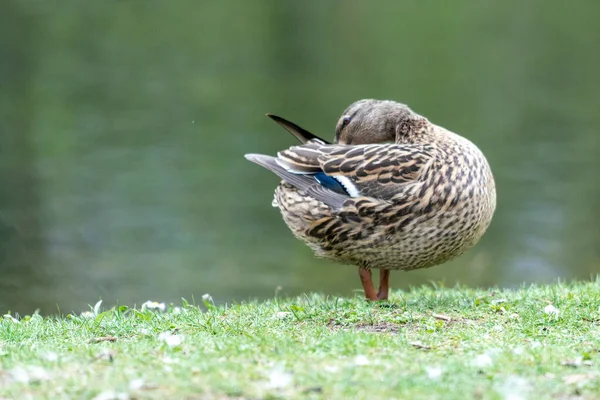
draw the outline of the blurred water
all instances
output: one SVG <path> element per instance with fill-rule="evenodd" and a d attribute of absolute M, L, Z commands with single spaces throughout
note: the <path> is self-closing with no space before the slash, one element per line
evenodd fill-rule
<path fill-rule="evenodd" d="M 241 1 L 219 2 L 110 1 L 97 3 L 71 1 L 65 8 L 34 0 L 4 2 L 0 21 L 0 310 L 27 312 L 78 311 L 100 298 L 109 304 L 198 297 L 209 291 L 218 302 L 271 297 L 280 285 L 284 295 L 316 291 L 347 296 L 360 287 L 355 268 L 314 259 L 309 249 L 294 239 L 270 204 L 277 178 L 242 158 L 245 152 L 275 153 L 295 140 L 263 116 L 266 111 L 282 115 L 330 139 L 340 112 L 358 98 L 386 98 L 404 102 L 437 123 L 471 138 L 487 155 L 497 179 L 499 202 L 495 219 L 486 237 L 472 252 L 449 264 L 427 270 L 392 274 L 392 286 L 404 288 L 432 280 L 481 286 L 585 278 L 600 271 L 600 186 L 596 177 L 600 167 L 599 107 L 600 33 L 596 21 L 600 3 L 591 1 L 570 4 L 567 11 L 562 1 L 475 3 L 466 0 L 403 4 L 396 2 Z"/>

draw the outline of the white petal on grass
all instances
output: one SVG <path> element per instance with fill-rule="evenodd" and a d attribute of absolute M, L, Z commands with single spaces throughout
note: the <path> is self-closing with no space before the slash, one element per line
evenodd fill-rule
<path fill-rule="evenodd" d="M 139 390 L 143 388 L 144 388 L 145 383 L 143 379 L 141 378 L 138 378 L 134 379 L 129 382 L 129 389 L 134 391 L 135 390 Z"/>
<path fill-rule="evenodd" d="M 474 359 L 473 364 L 477 367 L 481 368 L 488 367 L 493 365 L 493 361 L 489 355 L 487 354 L 480 354 Z"/>
<path fill-rule="evenodd" d="M 576 358 L 565 360 L 561 362 L 561 365 L 575 368 L 580 367 L 583 363 L 583 357 L 576 357 Z"/>
<path fill-rule="evenodd" d="M 539 341 L 534 341 L 532 342 L 531 343 L 530 347 L 531 349 L 535 349 L 543 346 L 542 345 Z"/>
<path fill-rule="evenodd" d="M 13 316 L 9 314 L 6 314 L 2 317 L 6 320 L 10 321 L 14 323 L 19 323 L 19 320 L 14 317 Z"/>
<path fill-rule="evenodd" d="M 50 351 L 47 352 L 42 354 L 41 357 L 47 361 L 52 362 L 54 362 L 58 360 L 58 354 L 54 352 Z"/>
<path fill-rule="evenodd" d="M 528 395 L 531 389 L 531 383 L 526 379 L 519 376 L 512 375 L 507 377 L 504 381 L 500 381 L 494 385 L 495 391 L 500 394 L 502 399 L 507 400 L 524 400 L 529 398 Z"/>
<path fill-rule="evenodd" d="M 110 391 L 105 391 L 100 393 L 91 400 L 130 400 L 131 398 L 127 393 Z"/>
<path fill-rule="evenodd" d="M 554 305 L 550 304 L 544 308 L 544 312 L 549 315 L 556 316 L 560 315 L 559 314 L 559 309 L 557 309 Z"/>
<path fill-rule="evenodd" d="M 165 342 L 169 347 L 174 347 L 179 346 L 183 343 L 184 339 L 184 335 L 175 335 L 168 332 L 164 332 L 160 334 L 159 335 L 159 340 L 161 340 Z"/>
<path fill-rule="evenodd" d="M 288 372 L 284 371 L 279 368 L 275 368 L 269 372 L 269 381 L 266 386 L 273 389 L 279 389 L 284 388 L 291 385 L 293 380 L 293 376 Z"/>
<path fill-rule="evenodd" d="M 354 358 L 354 364 L 358 366 L 364 366 L 369 364 L 370 363 L 366 356 L 362 355 L 359 355 Z"/>
<path fill-rule="evenodd" d="M 9 374 L 11 379 L 16 382 L 23 383 L 28 383 L 44 381 L 50 379 L 49 373 L 44 369 L 38 366 L 31 366 L 26 368 L 22 367 L 16 367 L 11 370 Z"/>
<path fill-rule="evenodd" d="M 338 372 L 340 368 L 338 367 L 340 366 L 332 365 L 325 365 L 323 368 L 323 369 L 325 372 L 334 373 Z"/>
<path fill-rule="evenodd" d="M 202 300 L 205 302 L 213 303 L 214 302 L 212 296 L 209 294 L 207 293 L 202 295 Z"/>
<path fill-rule="evenodd" d="M 166 306 L 164 302 L 160 303 L 155 301 L 149 301 L 151 300 L 144 302 L 141 306 L 141 311 L 147 311 L 145 310 L 154 311 L 159 311 L 163 312 L 166 310 Z"/>
<path fill-rule="evenodd" d="M 168 356 L 164 356 L 162 360 L 165 364 L 171 364 L 176 363 L 178 362 L 174 359 Z"/>
<path fill-rule="evenodd" d="M 90 319 L 95 317 L 94 313 L 91 311 L 83 311 L 80 315 L 81 317 L 86 318 L 90 318 Z"/>
<path fill-rule="evenodd" d="M 15 367 L 10 371 L 10 375 L 11 379 L 15 382 L 22 383 L 28 383 L 29 381 L 29 373 L 22 367 Z"/>
<path fill-rule="evenodd" d="M 95 315 L 99 315 L 101 311 L 101 306 L 103 301 L 101 300 L 100 300 L 94 305 L 93 310 L 93 314 Z"/>
<path fill-rule="evenodd" d="M 291 314 L 293 313 L 289 312 L 280 311 L 276 313 L 275 316 L 276 319 L 284 319 L 293 315 Z"/>
<path fill-rule="evenodd" d="M 50 379 L 50 375 L 47 370 L 41 367 L 37 366 L 32 366 L 28 368 L 31 382 L 36 382 L 48 380 Z"/>
<path fill-rule="evenodd" d="M 430 379 L 438 379 L 442 376 L 443 372 L 443 371 L 440 367 L 434 366 L 432 367 L 426 367 L 426 371 L 427 375 Z"/>

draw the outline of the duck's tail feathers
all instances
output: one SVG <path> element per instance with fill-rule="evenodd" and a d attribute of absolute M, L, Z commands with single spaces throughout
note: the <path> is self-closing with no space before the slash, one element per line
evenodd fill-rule
<path fill-rule="evenodd" d="M 281 117 L 271 114 L 267 113 L 266 115 L 289 132 L 295 137 L 302 143 L 305 143 L 311 140 L 318 140 L 324 144 L 328 144 L 328 142 L 315 135 L 299 126 Z"/>

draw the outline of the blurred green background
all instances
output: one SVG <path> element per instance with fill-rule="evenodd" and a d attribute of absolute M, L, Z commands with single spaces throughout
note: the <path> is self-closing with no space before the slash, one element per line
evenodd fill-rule
<path fill-rule="evenodd" d="M 43 313 L 80 311 L 101 298 L 108 304 L 139 304 L 145 300 L 174 301 L 210 293 L 218 303 L 273 296 L 278 285 L 285 296 L 315 291 L 348 296 L 361 286 L 355 268 L 315 259 L 309 249 L 293 238 L 270 203 L 278 178 L 242 158 L 245 152 L 273 153 L 296 142 L 291 136 L 263 116 L 266 111 L 281 115 L 326 138 L 332 138 L 336 120 L 347 105 L 361 97 L 402 101 L 434 122 L 470 138 L 486 153 L 497 179 L 498 209 L 488 233 L 476 248 L 454 262 L 427 270 L 392 274 L 392 287 L 403 288 L 432 281 L 482 286 L 586 278 L 600 271 L 600 133 L 600 56 L 599 1 L 527 1 L 304 1 L 61 1 L 3 1 L 0 17 L 0 309 L 30 313 L 38 307 Z"/>

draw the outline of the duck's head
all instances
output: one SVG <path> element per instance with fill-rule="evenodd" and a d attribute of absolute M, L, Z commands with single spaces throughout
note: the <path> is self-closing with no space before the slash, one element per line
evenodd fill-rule
<path fill-rule="evenodd" d="M 414 142 L 428 120 L 414 112 L 406 105 L 392 101 L 384 100 L 364 99 L 352 103 L 342 114 L 336 126 L 335 142 L 341 144 L 355 145 L 360 144 L 369 144 L 391 142 L 399 143 Z"/>

